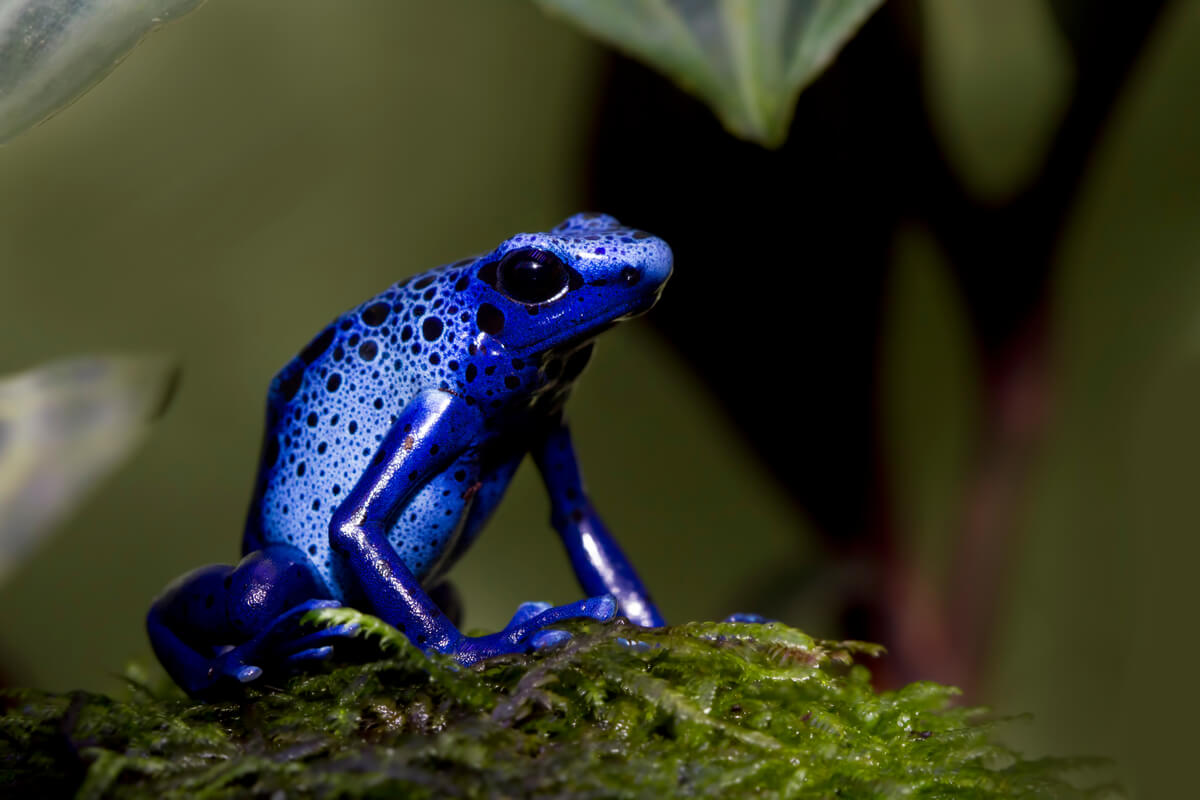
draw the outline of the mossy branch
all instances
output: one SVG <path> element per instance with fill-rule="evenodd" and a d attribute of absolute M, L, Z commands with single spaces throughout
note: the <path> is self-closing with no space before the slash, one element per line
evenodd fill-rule
<path fill-rule="evenodd" d="M 348 608 L 313 612 L 311 622 L 328 625 L 355 622 L 375 649 L 370 660 L 292 677 L 281 686 L 254 686 L 224 702 L 196 703 L 171 687 L 153 690 L 132 674 L 130 699 L 123 701 L 81 692 L 58 695 L 23 689 L 2 695 L 8 711 L 0 719 L 0 794 L 76 791 L 78 797 L 264 797 L 281 790 L 293 795 L 444 797 L 539 796 L 662 798 L 744 796 L 787 798 L 949 796 L 971 798 L 1092 798 L 1120 796 L 1111 786 L 1080 788 L 1067 775 L 1095 760 L 1026 760 L 988 738 L 992 727 L 980 710 L 951 706 L 956 690 L 927 682 L 877 694 L 854 655 L 876 655 L 880 648 L 865 643 L 820 641 L 779 624 L 694 623 L 661 629 L 573 622 L 571 640 L 547 653 L 497 658 L 467 669 L 444 657 L 426 657 L 389 625 Z"/>

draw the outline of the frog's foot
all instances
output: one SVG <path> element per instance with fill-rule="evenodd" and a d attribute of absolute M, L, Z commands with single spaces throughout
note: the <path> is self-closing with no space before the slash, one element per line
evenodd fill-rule
<path fill-rule="evenodd" d="M 530 601 L 521 604 L 509 622 L 505 629 L 511 629 L 531 620 L 543 613 L 552 609 L 553 605 L 551 603 L 538 601 Z"/>
<path fill-rule="evenodd" d="M 722 621 L 725 622 L 763 624 L 767 624 L 776 621 L 755 613 L 744 613 L 740 612 L 731 614 Z"/>
<path fill-rule="evenodd" d="M 617 612 L 617 601 L 610 595 L 602 595 L 555 608 L 547 603 L 528 602 L 521 605 L 506 628 L 498 633 L 477 637 L 464 637 L 456 641 L 447 652 L 460 662 L 468 665 L 484 659 L 499 655 L 530 652 L 551 647 L 569 639 L 571 635 L 567 631 L 547 629 L 569 619 L 591 619 L 602 622 L 613 620 Z"/>
<path fill-rule="evenodd" d="M 210 674 L 215 678 L 230 678 L 242 683 L 255 680 L 267 669 L 275 669 L 326 658 L 333 653 L 333 643 L 353 636 L 359 630 L 356 622 L 314 630 L 303 622 L 303 618 L 309 611 L 340 607 L 340 603 L 330 600 L 311 600 L 295 606 L 272 620 L 262 631 L 246 642 L 226 650 L 213 660 Z"/>

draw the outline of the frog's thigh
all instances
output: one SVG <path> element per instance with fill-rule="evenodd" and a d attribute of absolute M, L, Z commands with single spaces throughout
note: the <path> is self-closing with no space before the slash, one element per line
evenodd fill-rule
<path fill-rule="evenodd" d="M 147 631 L 154 651 L 170 675 L 189 692 L 201 691 L 213 684 L 214 657 L 220 648 L 241 644 L 263 630 L 285 611 L 307 601 L 329 596 L 299 550 L 284 546 L 273 546 L 248 554 L 237 566 L 215 565 L 199 569 L 174 581 L 155 601 L 147 616 Z"/>
<path fill-rule="evenodd" d="M 330 593 L 303 554 L 294 547 L 283 545 L 271 545 L 261 550 L 247 554 L 231 572 L 223 584 L 227 591 L 226 614 L 231 625 L 243 634 L 252 635 L 264 629 L 285 612 L 306 601 L 330 598 Z"/>

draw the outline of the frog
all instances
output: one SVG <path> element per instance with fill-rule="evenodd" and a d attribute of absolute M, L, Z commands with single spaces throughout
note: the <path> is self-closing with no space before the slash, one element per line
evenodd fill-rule
<path fill-rule="evenodd" d="M 357 623 L 312 628 L 310 611 L 349 606 L 384 620 L 425 653 L 442 653 L 466 667 L 495 656 L 542 651 L 570 638 L 561 623 L 579 619 L 609 622 L 619 615 L 640 627 L 666 624 L 645 586 L 586 492 L 564 406 L 601 333 L 652 309 L 673 271 L 673 252 L 664 240 L 603 214 L 581 212 L 546 232 L 516 234 L 483 255 L 449 263 L 405 279 L 332 320 L 270 382 L 261 454 L 238 563 L 204 566 L 175 580 L 153 601 L 145 622 L 152 649 L 170 676 L 192 696 L 216 692 L 257 680 L 267 671 L 298 669 L 329 659 L 336 644 L 356 635 Z M 524 602 L 500 632 L 469 636 L 458 629 L 457 603 L 445 575 L 475 541 L 525 457 L 532 456 L 550 500 L 550 518 L 586 597 L 566 605 Z"/>

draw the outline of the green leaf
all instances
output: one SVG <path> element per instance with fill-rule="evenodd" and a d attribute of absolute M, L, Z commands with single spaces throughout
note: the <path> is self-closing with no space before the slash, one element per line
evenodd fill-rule
<path fill-rule="evenodd" d="M 925 46 L 923 70 L 931 124 L 958 173 L 977 195 L 999 202 L 1024 187 L 1040 167 L 1070 96 L 1074 65 L 1045 0 L 926 0 L 921 9 Z"/>
<path fill-rule="evenodd" d="M 196 8 L 202 0 L 0 0 L 0 145 L 62 109 L 105 77 L 149 31 Z"/>
<path fill-rule="evenodd" d="M 0 380 L 0 581 L 31 547 L 80 502 L 90 488 L 119 464 L 140 441 L 168 404 L 179 376 L 174 366 L 160 357 L 85 357 L 53 363 Z"/>
<path fill-rule="evenodd" d="M 944 575 L 953 542 L 953 534 L 980 414 L 980 374 L 968 319 L 946 260 L 927 231 L 911 226 L 899 230 L 894 245 L 895 258 L 890 279 L 882 351 L 882 411 L 888 472 L 900 528 L 917 564 L 929 575 Z"/>
<path fill-rule="evenodd" d="M 683 88 L 708 103 L 731 133 L 773 148 L 785 141 L 798 94 L 812 81 L 882 0 L 610 0 L 535 0 L 546 10 L 564 17 L 584 31 L 663 72 Z"/>
<path fill-rule="evenodd" d="M 1121 95 L 1095 153 L 1059 250 L 1052 296 L 1055 378 L 1051 426 L 1020 541 L 1022 563 L 1010 590 L 1005 634 L 994 643 L 993 696 L 1032 710 L 1042 722 L 1022 737 L 1031 746 L 1050 752 L 1067 742 L 1090 751 L 1117 754 L 1142 797 L 1172 796 L 1191 771 L 1196 703 L 1151 668 L 1152 663 L 1188 665 L 1200 660 L 1200 642 L 1196 636 L 1196 566 L 1200 561 L 1198 481 L 1200 434 L 1200 226 L 1200 106 L 1193 102 L 1200 65 L 1200 16 L 1194 3 L 1167 6 Z"/>

